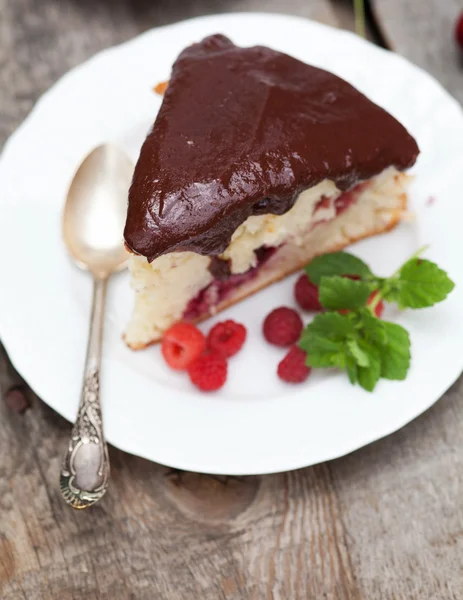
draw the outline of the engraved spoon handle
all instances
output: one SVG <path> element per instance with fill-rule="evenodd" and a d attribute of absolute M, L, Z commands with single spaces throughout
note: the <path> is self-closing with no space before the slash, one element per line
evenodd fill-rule
<path fill-rule="evenodd" d="M 99 378 L 103 334 L 104 314 L 107 279 L 94 278 L 93 287 L 93 301 L 83 385 L 78 413 L 72 431 L 67 451 L 65 455 L 60 476 L 60 488 L 65 501 L 75 509 L 83 509 L 97 502 L 104 494 L 108 486 L 110 469 L 107 448 L 103 433 L 101 404 L 100 403 Z"/>

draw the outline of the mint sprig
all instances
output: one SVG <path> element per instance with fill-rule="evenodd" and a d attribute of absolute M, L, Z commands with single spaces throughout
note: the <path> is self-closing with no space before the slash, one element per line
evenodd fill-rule
<path fill-rule="evenodd" d="M 369 308 L 365 307 L 345 314 L 334 312 L 319 313 L 303 331 L 299 343 L 300 347 L 307 353 L 307 364 L 312 367 L 324 368 L 335 367 L 346 370 L 352 384 L 359 383 L 365 390 L 372 391 L 381 377 L 396 380 L 405 379 L 410 363 L 410 339 L 405 329 L 397 324 L 383 321 L 373 316 Z"/>
<path fill-rule="evenodd" d="M 396 302 L 401 309 L 406 308 L 418 309 L 428 307 L 445 299 L 454 287 L 454 283 L 448 276 L 446 272 L 441 269 L 434 263 L 428 260 L 415 257 L 408 261 L 402 266 L 397 275 L 390 278 L 383 284 L 383 293 L 384 299 L 390 302 Z"/>
<path fill-rule="evenodd" d="M 422 249 L 402 265 L 390 278 L 377 277 L 362 260 L 347 252 L 337 252 L 316 257 L 305 269 L 311 281 L 319 286 L 319 296 L 322 306 L 330 312 L 319 313 L 302 333 L 299 344 L 307 354 L 308 366 L 323 368 L 335 367 L 346 371 L 352 384 L 358 384 L 368 391 L 373 391 L 379 379 L 402 380 L 406 378 L 410 364 L 410 339 L 407 331 L 400 325 L 378 319 L 375 315 L 374 308 L 382 299 L 395 303 L 401 308 L 426 308 L 445 299 L 454 287 L 454 283 L 442 269 L 432 262 L 419 257 Z"/>
<path fill-rule="evenodd" d="M 370 292 L 378 290 L 374 303 L 378 303 L 381 299 L 398 304 L 399 308 L 426 308 L 444 300 L 454 287 L 454 283 L 442 269 L 432 262 L 419 256 L 426 248 L 423 248 L 401 266 L 391 277 L 383 278 L 375 275 L 363 261 L 355 256 L 346 252 L 337 252 L 316 257 L 305 269 L 309 278 L 314 284 L 319 285 L 320 301 L 326 309 L 356 308 L 360 305 L 352 305 L 354 297 L 358 299 L 362 288 L 365 301 L 361 305 L 364 306 L 368 297 L 367 288 Z M 355 276 L 356 279 L 347 278 L 346 275 Z"/>

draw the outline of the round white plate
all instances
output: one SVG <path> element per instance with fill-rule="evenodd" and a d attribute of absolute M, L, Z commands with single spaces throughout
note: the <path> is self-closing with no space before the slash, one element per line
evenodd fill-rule
<path fill-rule="evenodd" d="M 91 287 L 89 276 L 78 271 L 68 260 L 60 236 L 60 216 L 67 188 L 80 161 L 97 144 L 108 141 L 118 143 L 135 158 L 160 104 L 151 86 L 168 78 L 174 57 L 187 45 L 211 33 L 223 32 L 239 45 L 264 44 L 341 75 L 397 117 L 416 136 L 422 152 L 415 169 L 410 203 L 417 219 L 391 233 L 355 245 L 353 250 L 380 273 L 389 274 L 421 244 L 431 244 L 427 255 L 448 270 L 458 286 L 445 303 L 428 310 L 388 314 L 411 332 L 413 360 L 406 382 L 380 382 L 373 395 L 351 386 L 344 374 L 316 373 L 303 385 L 291 387 L 277 380 L 275 367 L 284 354 L 263 342 L 260 332 L 262 318 L 275 306 L 292 303 L 292 277 L 221 314 L 219 319 L 232 317 L 246 324 L 249 334 L 245 349 L 231 361 L 228 384 L 217 394 L 205 395 L 194 390 L 185 376 L 173 373 L 164 365 L 157 346 L 136 354 L 124 347 L 120 337 L 132 306 L 127 273 L 115 278 L 110 285 L 102 379 L 102 389 L 107 440 L 124 450 L 173 467 L 220 474 L 256 474 L 298 468 L 343 455 L 400 428 L 433 404 L 458 377 L 463 367 L 463 257 L 461 172 L 463 157 L 463 118 L 461 108 L 434 79 L 402 58 L 378 48 L 349 33 L 298 18 L 265 14 L 235 14 L 200 18 L 153 30 L 123 45 L 101 53 L 64 76 L 41 100 L 6 145 L 0 161 L 0 276 L 0 336 L 18 370 L 44 401 L 70 421 L 74 418 L 79 396 L 88 324 Z"/>

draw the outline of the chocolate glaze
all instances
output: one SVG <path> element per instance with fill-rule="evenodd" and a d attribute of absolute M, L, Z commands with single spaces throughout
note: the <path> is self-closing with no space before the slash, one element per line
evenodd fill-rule
<path fill-rule="evenodd" d="M 205 255 L 217 255 L 224 251 L 237 227 L 251 215 L 267 213 L 282 214 L 291 208 L 300 192 L 328 177 L 343 191 L 392 165 L 401 170 L 412 166 L 419 152 L 416 142 L 399 122 L 343 80 L 330 73 L 305 64 L 291 57 L 264 47 L 239 48 L 223 35 L 214 35 L 185 49 L 174 64 L 170 81 L 156 121 L 141 150 L 130 191 L 125 240 L 131 250 L 152 260 L 169 251 L 189 250 Z"/>
<path fill-rule="evenodd" d="M 212 276 L 217 280 L 224 280 L 230 277 L 231 273 L 231 261 L 228 259 L 222 259 L 217 256 L 212 256 L 211 261 L 208 268 Z"/>

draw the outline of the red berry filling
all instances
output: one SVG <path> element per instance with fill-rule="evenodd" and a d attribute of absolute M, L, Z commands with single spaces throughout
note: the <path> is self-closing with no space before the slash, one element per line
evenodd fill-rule
<path fill-rule="evenodd" d="M 216 350 L 221 353 L 226 359 L 236 354 L 242 347 L 246 339 L 246 329 L 243 325 L 231 320 L 226 320 L 226 321 L 218 323 L 211 329 L 207 337 L 207 344 L 210 349 Z"/>
<path fill-rule="evenodd" d="M 277 250 L 277 248 L 264 246 L 255 250 L 257 261 L 257 265 L 244 273 L 238 274 L 231 274 L 224 277 L 216 278 L 193 298 L 189 301 L 182 317 L 188 321 L 195 319 L 210 312 L 211 307 L 215 306 L 228 297 L 232 291 L 256 277 L 260 268 L 270 260 Z"/>
<path fill-rule="evenodd" d="M 269 247 L 263 246 L 254 250 L 257 260 L 257 264 L 244 273 L 236 274 L 227 273 L 227 268 L 221 269 L 218 277 L 215 269 L 210 270 L 214 276 L 213 281 L 199 292 L 187 305 L 183 315 L 183 320 L 190 321 L 211 312 L 211 308 L 215 306 L 230 295 L 233 290 L 240 287 L 256 277 L 264 265 L 273 258 L 274 254 L 278 253 L 280 247 Z M 352 205 L 368 183 L 363 183 L 335 198 L 333 205 L 337 216 Z M 322 197 L 314 208 L 314 216 L 319 208 L 328 208 L 332 201 L 330 198 Z M 314 227 L 327 221 L 323 218 L 310 226 Z M 305 310 L 321 310 L 309 308 Z"/>
<path fill-rule="evenodd" d="M 301 318 L 295 310 L 287 307 L 280 307 L 272 311 L 265 319 L 263 325 L 263 335 L 268 342 L 277 346 L 289 346 L 298 340 L 303 327 L 303 323 Z"/>

